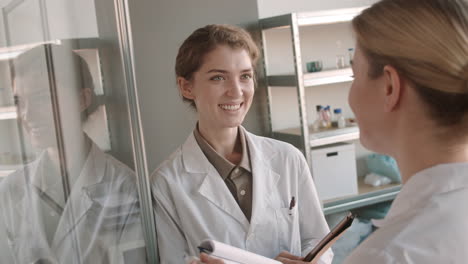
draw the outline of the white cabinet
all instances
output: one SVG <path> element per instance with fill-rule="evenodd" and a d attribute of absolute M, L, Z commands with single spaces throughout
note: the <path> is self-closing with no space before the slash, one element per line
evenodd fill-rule
<path fill-rule="evenodd" d="M 351 8 L 346 9 L 312 12 L 294 13 L 268 18 L 260 19 L 260 25 L 262 32 L 262 44 L 266 74 L 270 129 L 272 137 L 291 143 L 300 149 L 304 154 L 311 167 L 311 148 L 342 142 L 355 140 L 359 139 L 359 128 L 353 125 L 343 128 L 313 130 L 312 125 L 315 115 L 315 105 L 320 104 L 331 105 L 335 107 L 343 108 L 346 117 L 352 118 L 352 112 L 347 103 L 347 97 L 353 74 L 349 64 L 348 49 L 354 47 L 354 41 L 352 37 L 350 21 L 365 8 Z M 374 189 L 366 186 L 360 180 L 358 188 L 358 194 L 337 199 L 323 201 L 326 214 L 355 208 L 379 202 L 393 199 L 400 189 L 400 185 L 392 185 Z M 322 71 L 310 73 L 306 71 L 306 62 L 320 60 L 323 64 Z M 338 68 L 336 61 L 337 55 L 343 55 L 347 64 Z M 348 177 L 356 177 L 356 171 L 350 171 Z"/>

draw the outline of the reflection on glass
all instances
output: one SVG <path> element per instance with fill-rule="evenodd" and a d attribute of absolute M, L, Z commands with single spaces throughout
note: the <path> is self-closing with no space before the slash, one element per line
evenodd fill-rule
<path fill-rule="evenodd" d="M 45 44 L 26 51 L 9 62 L 13 76 L 13 92 L 18 118 L 18 124 L 23 157 L 28 157 L 30 149 L 35 153 L 33 160 L 24 160 L 24 166 L 0 181 L 0 249 L 1 263 L 146 263 L 145 245 L 143 239 L 135 174 L 131 169 L 108 154 L 103 152 L 84 130 L 93 131 L 94 137 L 102 136 L 93 127 L 101 122 L 90 122 L 88 117 L 105 116 L 105 107 L 96 105 L 92 77 L 86 62 L 68 46 Z M 108 141 L 106 146 L 111 147 Z"/>

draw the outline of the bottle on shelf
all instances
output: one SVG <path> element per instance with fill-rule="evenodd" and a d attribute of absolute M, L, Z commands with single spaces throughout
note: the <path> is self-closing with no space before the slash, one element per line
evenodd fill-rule
<path fill-rule="evenodd" d="M 323 127 L 324 128 L 330 128 L 331 126 L 331 113 L 330 106 L 328 105 L 322 109 Z"/>
<path fill-rule="evenodd" d="M 334 122 L 335 127 L 339 128 L 343 128 L 346 127 L 346 121 L 342 113 L 342 112 L 341 108 L 337 108 L 335 109 L 334 110 Z"/>
<path fill-rule="evenodd" d="M 339 69 L 346 68 L 345 57 L 342 52 L 341 42 L 339 39 L 336 43 L 337 47 L 336 63 L 336 67 Z"/>
<path fill-rule="evenodd" d="M 351 66 L 353 62 L 354 50 L 354 48 L 348 48 L 348 52 L 349 66 Z"/>
<path fill-rule="evenodd" d="M 323 120 L 322 116 L 323 107 L 320 105 L 316 105 L 316 116 L 315 120 L 313 124 L 313 131 L 317 132 L 318 131 L 323 127 L 322 124 Z"/>

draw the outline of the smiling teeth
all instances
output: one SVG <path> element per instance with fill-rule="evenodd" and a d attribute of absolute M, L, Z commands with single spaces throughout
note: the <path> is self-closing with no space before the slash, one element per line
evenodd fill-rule
<path fill-rule="evenodd" d="M 241 105 L 239 104 L 237 105 L 219 105 L 222 109 L 227 110 L 228 110 L 232 111 L 237 110 L 239 109 Z"/>

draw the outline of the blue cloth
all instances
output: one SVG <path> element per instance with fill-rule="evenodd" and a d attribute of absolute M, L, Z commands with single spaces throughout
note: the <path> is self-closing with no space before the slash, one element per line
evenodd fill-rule
<path fill-rule="evenodd" d="M 401 176 L 396 161 L 391 157 L 386 155 L 378 154 L 371 154 L 366 157 L 366 161 L 369 172 L 372 172 L 389 178 L 395 183 L 401 183 Z"/>

